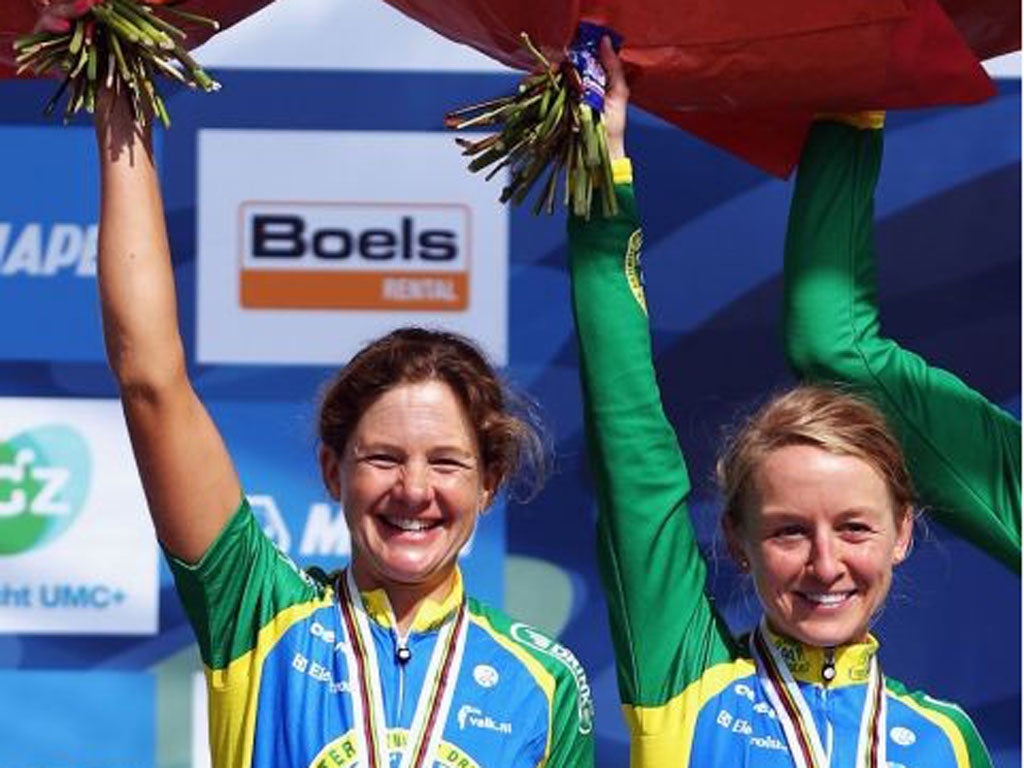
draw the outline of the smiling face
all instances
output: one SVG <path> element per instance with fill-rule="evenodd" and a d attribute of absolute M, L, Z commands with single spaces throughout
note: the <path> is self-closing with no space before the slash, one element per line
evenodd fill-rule
<path fill-rule="evenodd" d="M 886 482 L 870 464 L 854 456 L 836 454 L 808 445 L 791 445 L 771 450 L 755 468 L 750 502 L 739 523 L 726 527 L 731 552 L 748 566 L 771 629 L 812 646 L 828 647 L 864 640 L 873 616 L 881 609 L 889 589 L 893 566 L 905 558 L 912 536 L 912 516 L 909 508 L 896 510 Z"/>
<path fill-rule="evenodd" d="M 489 502 L 475 432 L 460 402 L 447 384 L 435 380 L 395 385 L 378 398 L 362 414 L 340 457 L 328 447 L 320 450 L 324 477 L 331 494 L 342 503 L 352 540 L 354 575 L 361 588 L 412 587 L 426 595 L 436 592 L 442 595 L 453 576 L 457 555 L 472 533 L 479 514 Z"/>

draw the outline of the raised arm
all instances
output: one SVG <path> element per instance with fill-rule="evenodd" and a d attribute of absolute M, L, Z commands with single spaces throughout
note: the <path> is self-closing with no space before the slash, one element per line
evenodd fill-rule
<path fill-rule="evenodd" d="M 708 666 L 731 659 L 731 640 L 704 593 L 707 571 L 695 541 L 686 502 L 691 486 L 674 431 L 663 411 L 652 358 L 646 308 L 639 279 L 640 229 L 623 142 L 626 90 L 618 60 L 606 50 L 604 58 L 610 81 L 606 110 L 610 149 L 615 160 L 619 214 L 613 218 L 569 219 L 569 236 L 574 312 L 579 340 L 580 365 L 589 455 L 598 503 L 599 564 L 606 593 L 617 660 L 620 692 L 631 732 L 632 765 L 684 765 L 689 744 L 683 730 L 687 702 L 682 693 Z"/>
<path fill-rule="evenodd" d="M 178 324 L 175 289 L 157 173 L 154 165 L 150 132 L 134 126 L 126 100 L 106 93 L 97 108 L 96 129 L 101 171 L 101 214 L 99 244 L 99 288 L 108 361 L 116 377 L 137 464 L 159 539 L 170 553 L 190 563 L 199 560 L 237 507 L 241 498 L 240 485 L 220 435 L 189 382 Z"/>
<path fill-rule="evenodd" d="M 935 367 L 883 335 L 878 311 L 873 223 L 875 190 L 882 152 L 882 132 L 878 120 L 857 126 L 835 122 L 818 122 L 811 131 L 801 161 L 790 212 L 785 265 L 785 332 L 787 357 L 798 375 L 808 379 L 849 384 L 874 400 L 899 436 L 921 498 L 939 520 L 1019 573 L 1020 569 L 1021 513 L 1021 424 L 950 373 Z"/>

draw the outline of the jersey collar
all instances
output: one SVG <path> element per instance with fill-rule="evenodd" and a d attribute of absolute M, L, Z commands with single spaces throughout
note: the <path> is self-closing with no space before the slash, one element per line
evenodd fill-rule
<path fill-rule="evenodd" d="M 843 645 L 830 649 L 805 644 L 774 632 L 768 628 L 768 636 L 770 640 L 780 652 L 794 678 L 799 681 L 828 685 L 833 688 L 846 685 L 863 684 L 868 680 L 871 660 L 878 652 L 879 644 L 876 638 L 869 634 L 865 641 Z M 836 676 L 829 682 L 822 674 L 827 664 L 829 649 L 833 654 L 833 663 Z"/>
<path fill-rule="evenodd" d="M 410 630 L 414 632 L 424 632 L 436 630 L 460 605 L 463 599 L 464 587 L 460 569 L 456 566 L 454 584 L 446 597 L 439 602 L 431 599 L 424 600 L 417 609 Z M 360 591 L 368 615 L 376 623 L 389 629 L 392 625 L 392 613 L 390 603 L 384 589 L 376 589 L 366 592 Z"/>

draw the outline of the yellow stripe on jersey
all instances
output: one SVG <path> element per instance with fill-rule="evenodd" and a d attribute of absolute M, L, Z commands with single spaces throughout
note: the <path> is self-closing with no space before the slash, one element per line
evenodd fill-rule
<path fill-rule="evenodd" d="M 636 768 L 684 768 L 689 765 L 691 749 L 698 716 L 706 703 L 734 681 L 755 674 L 755 665 L 751 659 L 739 659 L 734 661 L 715 665 L 707 669 L 704 674 L 663 705 L 650 707 L 622 705 L 631 736 L 630 765 Z"/>
<path fill-rule="evenodd" d="M 903 695 L 887 690 L 888 696 L 906 705 L 941 729 L 948 739 L 954 754 L 958 768 L 970 768 L 971 764 L 967 744 L 960 729 L 952 718 L 937 709 L 924 706 L 909 695 Z M 951 705 L 936 700 L 936 704 L 947 706 Z"/>
<path fill-rule="evenodd" d="M 260 679 L 265 659 L 287 630 L 319 609 L 334 604 L 334 592 L 328 588 L 318 601 L 297 604 L 275 615 L 269 623 L 260 629 L 252 649 L 231 662 L 223 669 L 206 668 L 207 690 L 210 698 L 209 713 L 210 741 L 213 765 L 223 768 L 247 768 L 251 767 Z"/>
<path fill-rule="evenodd" d="M 612 166 L 613 182 L 616 184 L 623 184 L 632 183 L 633 176 L 631 160 L 627 157 L 623 157 L 612 161 L 611 168 Z"/>

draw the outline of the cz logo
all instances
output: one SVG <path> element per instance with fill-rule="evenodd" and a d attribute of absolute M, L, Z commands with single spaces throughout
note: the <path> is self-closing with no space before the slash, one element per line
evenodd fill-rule
<path fill-rule="evenodd" d="M 0 443 L 0 555 L 19 554 L 40 547 L 56 538 L 67 529 L 82 510 L 87 496 L 91 471 L 91 462 L 87 445 L 80 435 L 67 425 L 49 425 L 21 433 Z"/>

